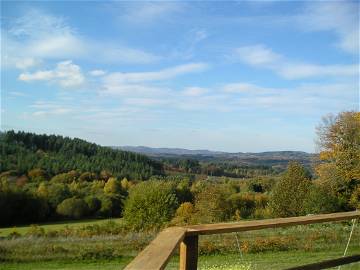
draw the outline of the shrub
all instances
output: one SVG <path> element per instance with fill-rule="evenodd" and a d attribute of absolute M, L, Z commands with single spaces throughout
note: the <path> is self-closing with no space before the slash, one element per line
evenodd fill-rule
<path fill-rule="evenodd" d="M 270 206 L 272 211 L 275 216 L 284 217 L 293 216 L 297 216 L 305 213 L 304 204 L 308 192 L 311 184 L 308 172 L 300 164 L 295 162 L 291 162 L 285 174 L 279 181 L 273 191 L 272 195 L 270 199 Z"/>
<path fill-rule="evenodd" d="M 79 218 L 83 217 L 88 214 L 88 207 L 84 200 L 74 197 L 72 198 L 66 199 L 61 203 L 57 206 L 56 211 L 58 214 L 64 216 L 78 219 Z"/>
<path fill-rule="evenodd" d="M 229 186 L 220 184 L 218 185 L 210 185 L 206 186 L 200 191 L 195 195 L 195 205 L 197 220 L 201 223 L 208 223 L 224 221 L 228 219 L 231 215 L 231 207 L 228 202 L 227 199 L 231 193 Z"/>
<path fill-rule="evenodd" d="M 45 231 L 44 228 L 41 227 L 35 224 L 32 224 L 28 230 L 26 234 L 27 236 L 40 237 L 44 236 L 45 235 Z"/>
<path fill-rule="evenodd" d="M 241 251 L 245 253 L 256 253 L 268 251 L 283 251 L 290 250 L 296 248 L 297 248 L 295 238 L 293 237 L 287 237 L 276 236 L 272 237 L 262 238 L 257 238 L 253 240 L 247 240 L 242 242 L 241 247 Z"/>
<path fill-rule="evenodd" d="M 341 207 L 338 199 L 333 195 L 325 190 L 322 186 L 314 185 L 309 189 L 309 193 L 308 193 L 304 202 L 304 209 L 307 214 L 313 214 L 330 213 L 338 211 Z"/>
<path fill-rule="evenodd" d="M 256 205 L 255 196 L 251 194 L 247 193 L 243 194 L 235 193 L 237 194 L 232 194 L 227 200 L 228 203 L 231 209 L 231 215 L 235 215 L 235 219 L 238 220 L 243 218 L 247 218 L 251 216 L 254 213 Z"/>
<path fill-rule="evenodd" d="M 193 223 L 194 221 L 195 208 L 193 204 L 189 202 L 184 202 L 186 203 L 182 203 L 176 211 L 175 217 L 173 218 L 172 223 L 172 224 L 177 225 L 185 225 Z"/>
<path fill-rule="evenodd" d="M 150 180 L 136 185 L 130 189 L 129 196 L 125 203 L 124 216 L 125 223 L 133 230 L 138 230 L 154 228 L 158 228 L 171 219 L 178 205 L 176 197 L 174 185 L 170 182 L 155 180 Z"/>
<path fill-rule="evenodd" d="M 101 200 L 94 196 L 87 196 L 85 199 L 85 201 L 88 207 L 89 213 L 91 215 L 95 214 L 96 212 L 100 210 L 101 206 Z"/>

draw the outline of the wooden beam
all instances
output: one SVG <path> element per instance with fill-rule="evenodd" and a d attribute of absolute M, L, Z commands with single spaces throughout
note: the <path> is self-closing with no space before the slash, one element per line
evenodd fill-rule
<path fill-rule="evenodd" d="M 282 218 L 259 220 L 251 221 L 247 221 L 232 223 L 220 223 L 214 224 L 196 225 L 184 227 L 187 229 L 186 234 L 187 236 L 194 235 L 199 235 L 214 234 L 235 232 L 257 230 L 269 228 L 274 228 L 290 226 L 310 224 L 328 222 L 336 221 L 349 220 L 356 218 L 360 218 L 360 211 L 354 211 L 350 212 L 346 212 L 327 214 L 316 215 L 312 215 L 297 217 Z"/>
<path fill-rule="evenodd" d="M 352 255 L 354 256 L 350 256 L 334 259 L 328 260 L 317 263 L 309 264 L 301 266 L 294 267 L 285 269 L 286 270 L 316 270 L 332 268 L 338 266 L 352 263 L 360 261 L 360 255 Z"/>
<path fill-rule="evenodd" d="M 124 270 L 160 270 L 164 269 L 167 263 L 174 251 L 179 245 L 184 238 L 185 234 L 185 229 L 181 227 L 170 227 L 160 232 L 154 240 L 141 252 L 138 255 L 132 262 L 126 266 Z"/>
<path fill-rule="evenodd" d="M 197 268 L 198 256 L 198 236 L 196 235 L 192 235 L 194 236 L 189 236 L 185 237 L 183 241 L 180 245 L 180 265 L 179 269 L 182 270 L 196 270 Z"/>

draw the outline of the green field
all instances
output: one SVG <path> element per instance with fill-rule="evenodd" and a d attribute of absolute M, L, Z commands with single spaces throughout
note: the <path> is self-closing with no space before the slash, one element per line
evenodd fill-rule
<path fill-rule="evenodd" d="M 98 224 L 102 224 L 107 222 L 110 220 L 117 222 L 121 222 L 121 218 L 115 218 L 111 219 L 93 219 L 83 220 L 63 221 L 48 223 L 40 224 L 36 224 L 47 232 L 48 231 L 54 231 L 64 229 L 65 227 L 74 228 L 79 228 L 84 226 Z M 30 225 L 25 225 L 23 226 L 16 226 L 12 227 L 0 228 L 0 237 L 5 237 L 7 236 L 14 231 L 22 235 L 26 234 L 28 231 L 30 227 Z"/>
<path fill-rule="evenodd" d="M 199 257 L 199 269 L 210 270 L 220 269 L 223 270 L 229 269 L 234 270 L 242 270 L 241 265 L 251 265 L 250 269 L 259 270 L 265 270 L 270 269 L 275 270 L 310 263 L 316 262 L 327 259 L 336 258 L 341 256 L 341 250 L 332 250 L 334 251 L 318 252 L 296 252 L 292 251 L 286 252 L 276 252 L 257 254 L 248 254 L 244 255 L 236 254 L 223 254 Z M 49 269 L 66 270 L 95 270 L 100 269 L 105 270 L 122 269 L 131 261 L 132 257 L 125 257 L 123 258 L 110 260 L 88 261 L 80 261 L 76 262 L 72 261 L 58 261 L 42 262 L 20 263 L 6 263 L 0 264 L 2 270 L 13 270 L 17 269 L 28 270 L 45 270 Z M 178 257 L 175 256 L 169 263 L 166 269 L 171 270 L 178 269 Z M 360 269 L 360 263 L 355 264 L 345 265 L 340 268 L 343 270 L 356 270 Z M 349 255 L 359 253 L 360 249 L 359 250 L 350 252 Z M 227 268 L 223 268 L 225 264 Z"/>
<path fill-rule="evenodd" d="M 259 270 L 266 269 L 282 269 L 293 266 L 316 262 L 328 259 L 341 257 L 347 242 L 351 228 L 351 223 L 342 223 L 320 224 L 245 232 L 234 234 L 225 234 L 201 236 L 199 244 L 200 248 L 199 269 L 210 270 L 218 269 L 235 270 L 249 269 L 240 267 L 251 265 L 251 269 Z M 38 237 L 25 235 L 18 237 L 4 237 L 5 233 L 9 233 L 13 228 L 9 228 L 3 231 L 4 235 L 0 239 L 0 270 L 16 269 L 29 270 L 38 270 L 52 269 L 69 270 L 122 269 L 132 260 L 137 253 L 149 243 L 156 233 L 132 233 L 128 232 L 116 234 L 85 235 L 76 229 L 76 233 L 81 233 L 67 236 L 59 235 L 55 237 L 44 236 Z M 86 228 L 90 225 L 103 225 L 106 230 L 106 220 L 87 220 L 87 221 L 64 223 L 46 224 L 40 225 L 47 230 L 60 230 L 66 228 Z M 356 225 L 347 255 L 360 254 L 360 226 Z M 169 263 L 167 269 L 178 269 L 178 256 L 176 253 Z M 360 264 L 352 264 L 340 268 L 353 270 L 360 269 Z M 29 229 L 24 226 L 21 229 L 24 234 Z"/>

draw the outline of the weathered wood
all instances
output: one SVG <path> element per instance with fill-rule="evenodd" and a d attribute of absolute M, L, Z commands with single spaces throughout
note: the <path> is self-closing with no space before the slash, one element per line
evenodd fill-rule
<path fill-rule="evenodd" d="M 172 227 L 166 229 L 159 233 L 157 237 L 141 252 L 138 255 L 131 263 L 126 266 L 125 270 L 157 270 L 164 269 L 173 252 L 177 248 L 184 238 L 185 234 L 185 229 L 181 227 Z"/>
<path fill-rule="evenodd" d="M 338 266 L 352 263 L 360 261 L 360 255 L 352 255 L 354 256 L 349 256 L 340 258 L 323 261 L 318 263 L 314 263 L 301 266 L 294 267 L 285 269 L 286 270 L 315 270 L 326 269 Z"/>
<path fill-rule="evenodd" d="M 360 218 L 360 211 L 354 211 L 350 212 L 346 212 L 327 214 L 315 215 L 303 216 L 299 217 L 281 218 L 262 220 L 251 221 L 247 221 L 232 223 L 222 223 L 212 224 L 196 225 L 184 227 L 187 229 L 186 234 L 188 236 L 193 235 L 197 235 L 214 234 L 235 232 L 256 230 L 270 228 L 284 227 L 289 226 L 310 224 L 327 222 L 336 221 L 349 220 L 355 218 Z"/>
<path fill-rule="evenodd" d="M 192 235 L 194 236 L 189 236 L 185 237 L 183 241 L 180 245 L 180 265 L 179 269 L 182 270 L 196 270 L 197 268 L 198 254 L 198 236 L 196 235 Z"/>
<path fill-rule="evenodd" d="M 196 269 L 197 259 L 197 253 L 191 250 L 197 250 L 197 235 L 226 233 L 242 231 L 249 231 L 270 228 L 274 228 L 298 225 L 302 225 L 327 222 L 349 220 L 356 218 L 360 218 L 360 211 L 354 211 L 352 212 L 347 212 L 297 217 L 271 219 L 263 220 L 238 222 L 234 223 L 225 223 L 198 225 L 183 227 L 174 227 L 166 229 L 159 234 L 124 270 L 155 270 L 164 269 L 171 255 L 183 240 L 185 241 L 181 246 L 180 255 L 181 253 L 180 265 L 181 269 L 191 270 Z M 325 269 L 323 268 L 298 268 L 301 269 Z M 184 240 L 184 238 L 189 239 L 193 239 L 193 241 Z M 340 262 L 344 259 L 341 257 Z"/>

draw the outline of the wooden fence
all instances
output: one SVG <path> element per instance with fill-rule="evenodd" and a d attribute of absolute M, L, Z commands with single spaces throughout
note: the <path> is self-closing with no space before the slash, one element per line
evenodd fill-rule
<path fill-rule="evenodd" d="M 193 270 L 197 269 L 198 253 L 198 240 L 200 235 L 216 234 L 256 230 L 271 228 L 277 228 L 289 226 L 348 220 L 360 218 L 360 211 L 354 211 L 352 212 L 346 212 L 285 218 L 268 219 L 264 220 L 247 221 L 232 223 L 224 223 L 197 225 L 181 227 L 171 227 L 166 229 L 159 233 L 155 239 L 131 262 L 127 266 L 124 270 L 155 270 L 164 269 L 175 250 L 180 246 L 180 270 Z M 301 270 L 324 269 L 354 262 L 360 261 L 360 254 L 358 255 L 345 257 L 292 268 L 288 269 L 297 270 Z"/>

